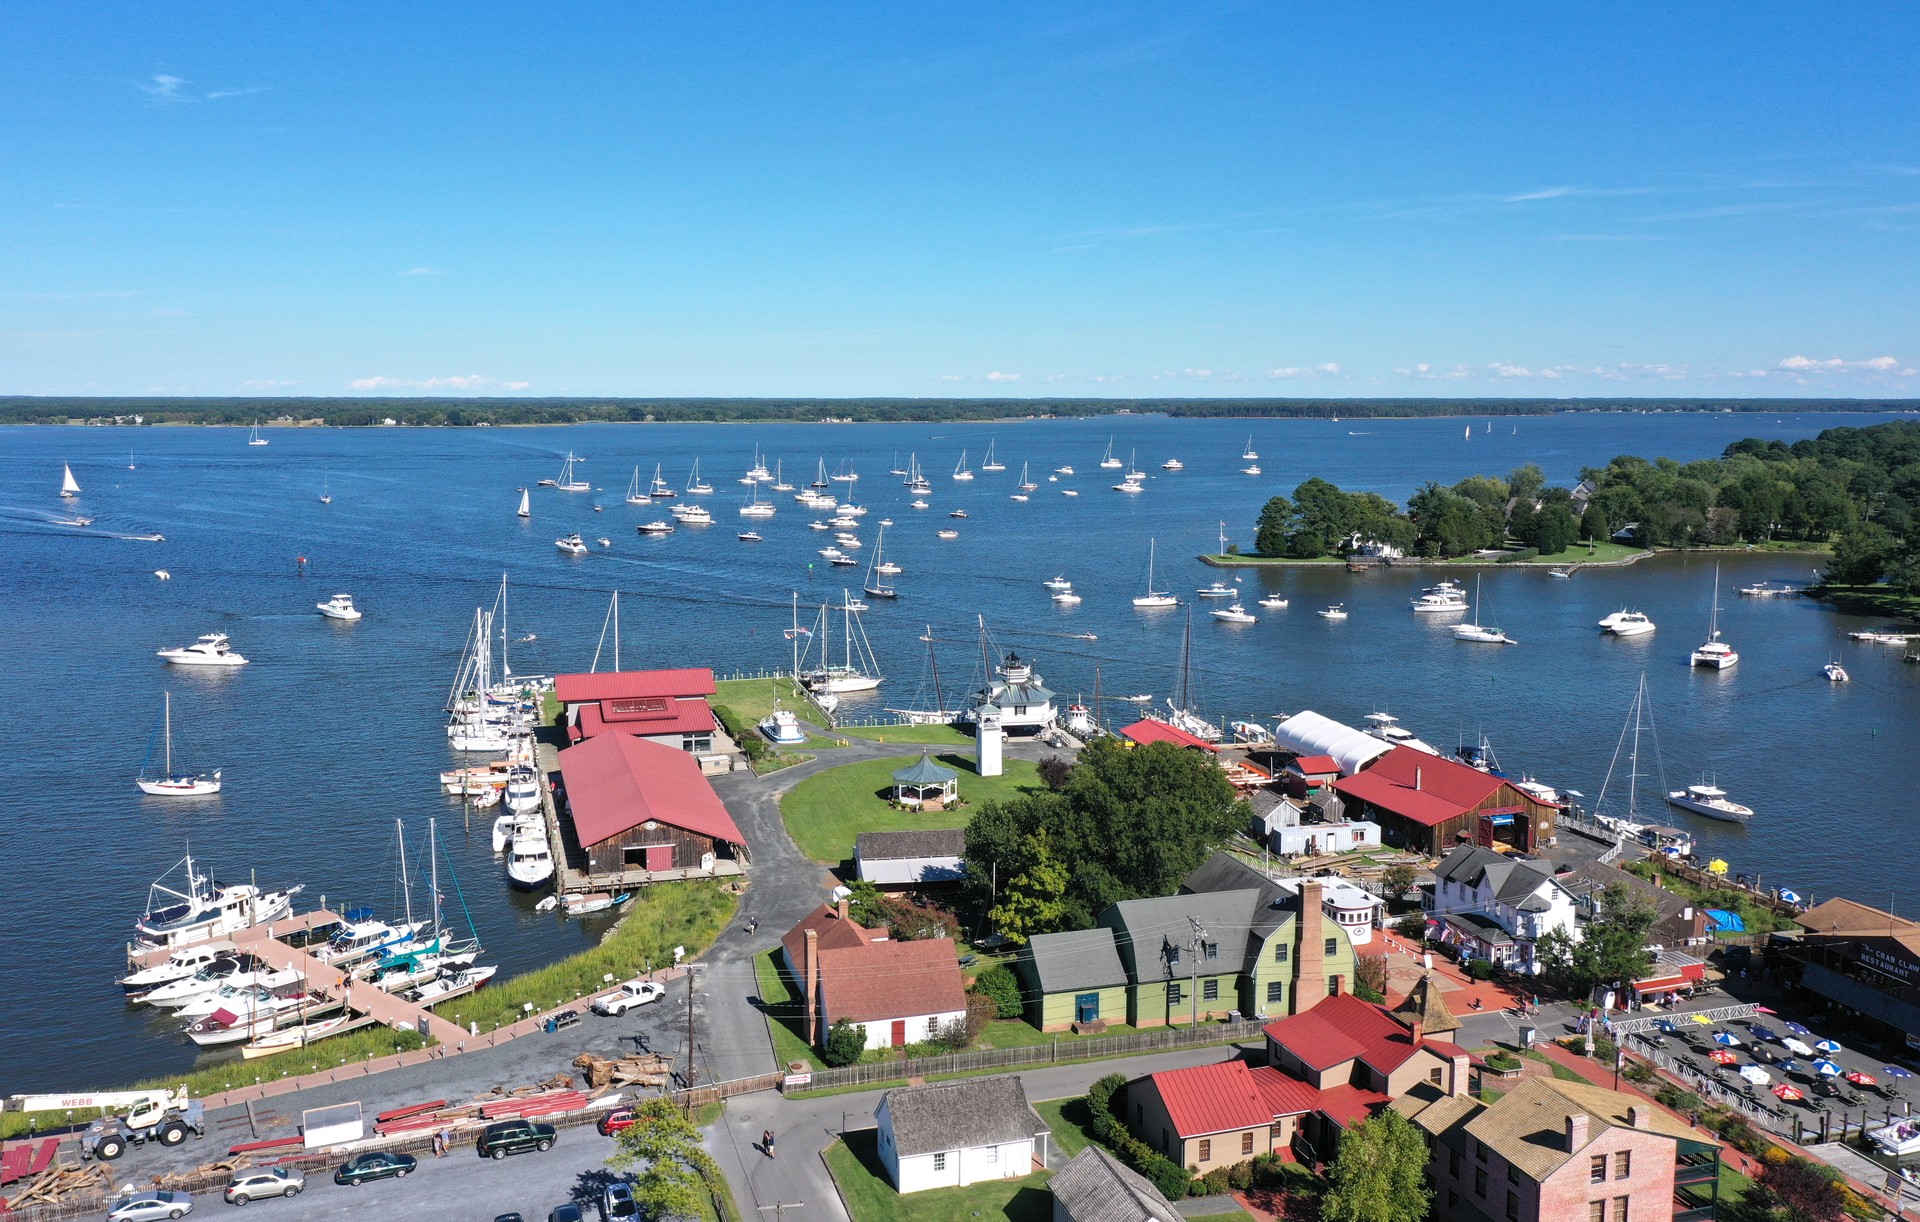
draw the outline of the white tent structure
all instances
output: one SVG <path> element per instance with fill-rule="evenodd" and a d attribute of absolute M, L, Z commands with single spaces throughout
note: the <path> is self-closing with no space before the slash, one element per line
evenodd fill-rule
<path fill-rule="evenodd" d="M 1305 755 L 1326 755 L 1333 759 L 1344 776 L 1351 776 L 1393 748 L 1390 744 L 1363 731 L 1333 720 L 1310 710 L 1304 710 L 1282 721 L 1275 728 L 1276 746 Z"/>

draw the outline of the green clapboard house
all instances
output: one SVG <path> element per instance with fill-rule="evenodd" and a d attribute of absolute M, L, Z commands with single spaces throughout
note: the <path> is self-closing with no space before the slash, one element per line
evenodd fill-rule
<path fill-rule="evenodd" d="M 1146 1027 L 1223 1017 L 1234 1011 L 1246 1017 L 1277 1017 L 1303 1012 L 1325 997 L 1352 990 L 1355 956 L 1346 932 L 1322 909 L 1318 885 L 1307 879 L 1283 888 L 1229 855 L 1218 852 L 1184 881 L 1180 894 L 1120 902 L 1104 910 L 1095 929 L 1035 936 L 1019 955 L 1018 968 L 1027 995 L 1027 1018 L 1046 1031 L 1102 1019 Z"/>

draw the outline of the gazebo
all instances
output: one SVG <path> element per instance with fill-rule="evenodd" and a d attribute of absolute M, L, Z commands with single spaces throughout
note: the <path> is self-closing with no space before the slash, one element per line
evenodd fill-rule
<path fill-rule="evenodd" d="M 940 809 L 957 798 L 957 771 L 935 763 L 928 752 L 923 751 L 921 758 L 913 764 L 892 773 L 894 799 L 899 805 L 913 809 Z"/>

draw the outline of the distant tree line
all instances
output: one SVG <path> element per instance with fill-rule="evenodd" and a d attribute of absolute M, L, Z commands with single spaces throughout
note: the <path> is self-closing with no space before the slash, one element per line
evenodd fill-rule
<path fill-rule="evenodd" d="M 1787 540 L 1833 545 L 1828 580 L 1853 586 L 1885 581 L 1901 593 L 1920 592 L 1920 421 L 1898 421 L 1863 428 L 1837 427 L 1795 444 L 1752 438 L 1730 444 L 1719 458 L 1683 463 L 1667 458 L 1616 457 L 1604 467 L 1582 469 L 1577 487 L 1550 487 L 1537 465 L 1520 466 L 1504 478 L 1475 475 L 1447 487 L 1429 481 L 1412 496 L 1404 509 L 1371 492 L 1347 492 L 1317 477 L 1266 503 L 1255 525 L 1255 547 L 1264 556 L 1302 558 L 1343 555 L 1369 542 L 1387 544 L 1413 555 L 1450 558 L 1488 549 L 1528 549 L 1545 556 L 1563 553 L 1581 540 L 1604 542 L 1618 533 L 1645 547 L 1725 546 Z"/>
<path fill-rule="evenodd" d="M 319 420 L 331 426 L 377 426 L 388 420 L 407 426 L 533 425 L 596 422 L 814 422 L 828 419 L 867 422 L 983 421 L 1025 417 L 1089 417 L 1128 413 L 1193 418 L 1363 418 L 1532 415 L 1592 411 L 1727 412 L 1883 411 L 1920 409 L 1920 402 L 1878 400 L 1644 399 L 1225 398 L 1221 399 L 696 398 L 209 397 L 119 397 L 103 398 L 0 396 L 0 424 L 57 424 L 141 416 L 146 424 L 247 424 L 257 420 Z"/>

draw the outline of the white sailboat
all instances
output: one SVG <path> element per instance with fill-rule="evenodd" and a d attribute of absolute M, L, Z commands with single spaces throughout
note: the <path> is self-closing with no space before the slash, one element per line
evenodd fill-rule
<path fill-rule="evenodd" d="M 636 463 L 625 498 L 625 503 L 639 505 L 650 503 L 650 497 L 642 490 L 640 468 Z"/>
<path fill-rule="evenodd" d="M 258 422 L 256 420 L 251 429 L 248 445 L 253 446 L 265 446 L 269 444 L 268 440 L 260 435 Z"/>
<path fill-rule="evenodd" d="M 529 519 L 531 515 L 530 510 L 530 490 L 523 487 L 520 491 L 520 502 L 515 515 L 523 519 Z"/>
<path fill-rule="evenodd" d="M 1145 592 L 1131 601 L 1136 608 L 1162 608 L 1176 606 L 1178 602 L 1177 598 L 1167 591 L 1155 589 L 1154 574 L 1156 544 L 1158 540 L 1150 539 L 1149 556 Z"/>
<path fill-rule="evenodd" d="M 318 502 L 324 505 L 329 505 L 333 502 L 330 493 L 330 477 L 328 473 L 323 471 L 323 490 Z"/>
<path fill-rule="evenodd" d="M 774 491 L 783 492 L 790 492 L 794 490 L 794 486 L 784 480 L 783 471 L 783 460 L 776 460 L 776 465 L 771 486 Z"/>
<path fill-rule="evenodd" d="M 1720 639 L 1721 635 L 1717 625 L 1718 605 L 1719 570 L 1716 565 L 1709 635 L 1704 643 L 1691 652 L 1691 662 L 1692 666 L 1722 670 L 1735 666 L 1740 656 L 1733 648 Z"/>
<path fill-rule="evenodd" d="M 554 485 L 557 490 L 565 492 L 587 492 L 591 490 L 590 482 L 575 479 L 573 468 L 577 460 L 569 450 L 561 474 Z"/>
<path fill-rule="evenodd" d="M 81 491 L 81 487 L 77 482 L 71 470 L 70 464 L 63 464 L 63 477 L 59 495 L 64 499 L 75 499 Z"/>
<path fill-rule="evenodd" d="M 1031 480 L 1028 473 L 1028 463 L 1023 462 L 1023 464 L 1019 486 L 1020 491 L 1030 493 L 1038 489 L 1038 484 Z"/>
<path fill-rule="evenodd" d="M 884 528 L 880 528 L 870 560 L 864 591 L 868 596 L 888 600 L 895 600 L 899 598 L 898 590 L 886 579 L 889 571 L 898 571 L 898 567 L 883 563 Z"/>
<path fill-rule="evenodd" d="M 770 502 L 762 501 L 758 496 L 758 481 L 750 481 L 750 500 L 738 510 L 740 516 L 754 518 L 771 518 L 777 513 L 776 507 Z"/>
<path fill-rule="evenodd" d="M 1100 469 L 1107 470 L 1119 469 L 1124 465 L 1113 456 L 1113 439 L 1110 435 L 1108 446 L 1105 453 L 1099 464 Z"/>
<path fill-rule="evenodd" d="M 980 469 L 983 472 L 1000 472 L 1006 470 L 1006 465 L 998 461 L 995 455 L 996 440 L 991 439 Z"/>
<path fill-rule="evenodd" d="M 707 495 L 713 492 L 712 486 L 701 479 L 699 473 L 699 460 L 697 456 L 693 461 L 686 489 L 688 495 Z"/>
<path fill-rule="evenodd" d="M 151 759 L 151 743 L 136 784 L 142 792 L 154 796 L 205 796 L 219 793 L 222 785 L 220 769 L 209 773 L 175 769 L 172 762 L 171 700 L 170 692 L 163 694 L 162 750 L 162 768 L 158 774 L 150 774 L 147 765 Z"/>
<path fill-rule="evenodd" d="M 952 476 L 952 480 L 964 482 L 973 480 L 974 475 L 967 465 L 967 453 L 964 448 Z"/>
<path fill-rule="evenodd" d="M 851 484 L 856 482 L 860 479 L 852 460 L 842 460 L 831 477 L 830 480 Z"/>
<path fill-rule="evenodd" d="M 1251 435 L 1249 435 L 1244 449 L 1241 458 L 1249 462 L 1258 460 L 1259 455 L 1253 447 Z"/>
<path fill-rule="evenodd" d="M 675 491 L 669 483 L 662 478 L 662 464 L 656 463 L 656 472 L 649 486 L 649 495 L 651 499 L 661 500 L 672 499 L 677 495 Z"/>
<path fill-rule="evenodd" d="M 1480 578 L 1476 576 L 1475 608 L 1473 622 L 1459 624 L 1454 627 L 1453 634 L 1456 640 L 1480 643 L 1510 644 L 1518 643 L 1500 628 L 1483 625 L 1480 621 L 1480 613 L 1484 605 L 1481 597 Z"/>
<path fill-rule="evenodd" d="M 839 609 L 843 618 L 843 654 L 841 662 L 834 662 L 830 637 L 831 611 L 837 609 L 823 604 L 816 632 L 812 634 L 808 653 L 816 643 L 819 647 L 817 666 L 802 675 L 802 681 L 810 691 L 835 695 L 876 690 L 883 679 L 849 592 L 843 590 L 843 601 Z"/>

